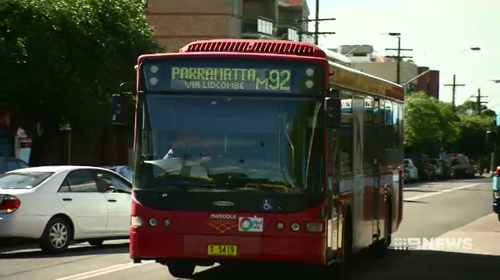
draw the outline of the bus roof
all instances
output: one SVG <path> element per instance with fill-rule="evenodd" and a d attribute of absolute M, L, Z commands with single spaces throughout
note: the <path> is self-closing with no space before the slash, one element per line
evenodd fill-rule
<path fill-rule="evenodd" d="M 330 61 L 339 63 L 343 65 L 346 65 L 351 66 L 352 64 L 352 62 L 348 57 L 336 52 L 330 50 L 326 48 L 320 47 L 319 47 L 325 54 L 326 58 Z"/>
<path fill-rule="evenodd" d="M 330 82 L 341 87 L 363 92 L 391 98 L 402 101 L 404 100 L 404 90 L 402 86 L 392 82 L 360 71 L 331 61 L 329 61 L 330 69 Z"/>
<path fill-rule="evenodd" d="M 307 42 L 301 42 L 282 40 L 269 40 L 247 39 L 212 39 L 210 40 L 203 40 L 191 42 L 183 47 L 179 50 L 180 53 L 195 52 L 242 52 L 265 53 L 270 53 L 306 56 L 312 56 L 326 58 L 327 60 L 339 63 L 343 65 L 351 65 L 351 60 L 347 57 L 343 55 Z"/>

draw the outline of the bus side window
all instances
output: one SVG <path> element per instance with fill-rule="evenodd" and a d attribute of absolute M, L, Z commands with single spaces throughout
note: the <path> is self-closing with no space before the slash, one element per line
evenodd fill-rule
<path fill-rule="evenodd" d="M 340 95 L 342 102 L 341 122 L 340 137 L 340 159 L 341 175 L 348 175 L 352 174 L 353 166 L 353 127 L 352 104 L 352 94 L 342 91 Z"/>

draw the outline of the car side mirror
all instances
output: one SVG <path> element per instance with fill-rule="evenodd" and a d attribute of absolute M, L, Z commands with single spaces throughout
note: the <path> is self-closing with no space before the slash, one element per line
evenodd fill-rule
<path fill-rule="evenodd" d="M 325 100 L 325 113 L 326 127 L 329 129 L 339 129 L 341 124 L 341 100 L 338 98 L 328 98 L 326 99 Z"/>

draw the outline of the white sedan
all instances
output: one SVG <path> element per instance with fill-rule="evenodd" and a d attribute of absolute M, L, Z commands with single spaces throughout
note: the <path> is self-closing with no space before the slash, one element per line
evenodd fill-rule
<path fill-rule="evenodd" d="M 104 168 L 81 166 L 45 166 L 21 169 L 9 172 L 0 176 L 0 239 L 15 238 L 25 238 L 37 240 L 42 250 L 48 253 L 61 253 L 65 251 L 72 241 L 82 242 L 87 241 L 94 246 L 100 246 L 104 240 L 128 238 L 131 207 L 131 192 L 132 184 L 121 176 Z"/>

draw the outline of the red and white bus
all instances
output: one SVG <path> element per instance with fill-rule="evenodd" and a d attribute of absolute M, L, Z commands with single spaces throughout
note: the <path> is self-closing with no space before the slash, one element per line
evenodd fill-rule
<path fill-rule="evenodd" d="M 137 101 L 135 139 L 135 172 L 130 237 L 130 255 L 134 262 L 153 260 L 166 266 L 174 277 L 188 278 L 197 266 L 262 262 L 306 264 L 323 266 L 343 263 L 360 250 L 370 247 L 382 254 L 390 243 L 390 235 L 400 227 L 402 208 L 402 175 L 398 168 L 403 162 L 403 89 L 398 85 L 350 68 L 348 59 L 308 43 L 264 40 L 211 40 L 189 43 L 177 53 L 150 54 L 139 57 L 137 71 Z M 115 101 L 121 103 L 122 95 L 115 95 Z"/>

